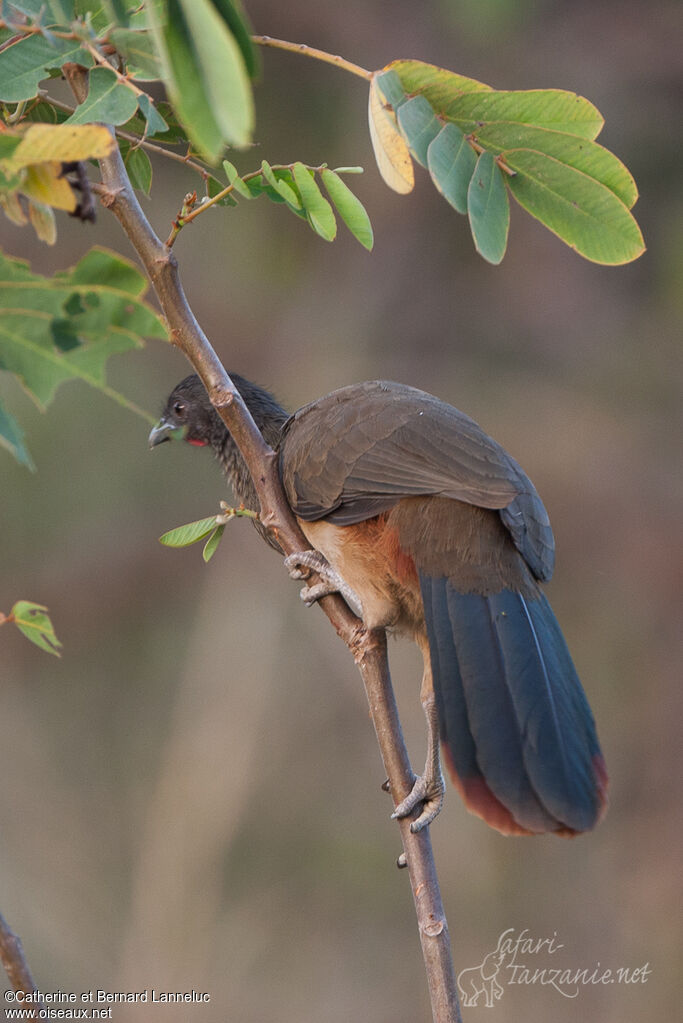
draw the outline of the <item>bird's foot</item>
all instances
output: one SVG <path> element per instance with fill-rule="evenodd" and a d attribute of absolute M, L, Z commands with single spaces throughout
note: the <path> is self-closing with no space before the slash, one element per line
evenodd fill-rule
<path fill-rule="evenodd" d="M 438 773 L 427 771 L 416 779 L 410 793 L 396 806 L 391 818 L 396 819 L 407 817 L 421 802 L 422 806 L 421 814 L 410 824 L 410 832 L 417 833 L 432 822 L 440 812 L 444 799 L 445 785 L 443 776 L 439 768 Z"/>
<path fill-rule="evenodd" d="M 358 617 L 363 617 L 361 601 L 355 592 L 331 566 L 325 557 L 319 551 L 313 550 L 294 552 L 283 560 L 291 578 L 296 579 L 306 579 L 312 570 L 319 576 L 319 581 L 313 585 L 303 587 L 300 593 L 301 598 L 308 607 L 323 597 L 332 593 L 340 593 Z"/>

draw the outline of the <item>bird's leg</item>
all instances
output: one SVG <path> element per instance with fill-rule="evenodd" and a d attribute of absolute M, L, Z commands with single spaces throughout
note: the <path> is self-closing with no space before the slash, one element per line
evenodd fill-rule
<path fill-rule="evenodd" d="M 427 721 L 428 732 L 426 761 L 424 771 L 415 781 L 412 790 L 395 808 L 392 819 L 408 816 L 418 804 L 422 803 L 422 810 L 419 816 L 411 823 L 410 828 L 413 833 L 419 832 L 436 818 L 443 804 L 445 785 L 440 763 L 439 742 L 439 727 L 436 703 L 433 688 L 428 643 L 426 638 L 418 641 L 423 654 L 425 668 L 421 692 L 421 700 Z"/>
<path fill-rule="evenodd" d="M 360 599 L 356 593 L 332 567 L 322 553 L 316 550 L 307 550 L 293 553 L 283 560 L 291 578 L 296 579 L 306 579 L 311 571 L 315 572 L 321 580 L 312 586 L 304 586 L 300 593 L 301 599 L 309 606 L 326 595 L 337 592 L 341 594 L 352 609 L 359 617 L 363 618 L 363 611 Z"/>

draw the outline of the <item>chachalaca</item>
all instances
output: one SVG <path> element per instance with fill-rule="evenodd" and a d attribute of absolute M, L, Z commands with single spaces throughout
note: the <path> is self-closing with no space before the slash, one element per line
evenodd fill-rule
<path fill-rule="evenodd" d="M 433 820 L 442 805 L 444 786 L 439 757 L 439 734 L 451 777 L 469 809 L 503 834 L 576 834 L 594 827 L 606 807 L 607 777 L 591 711 L 553 611 L 538 585 L 552 577 L 555 544 L 546 511 L 529 478 L 515 461 L 471 419 L 443 401 L 412 387 L 380 380 L 347 386 L 307 405 L 290 417 L 267 391 L 234 374 L 232 378 L 266 441 L 279 452 L 280 477 L 289 503 L 313 550 L 286 559 L 291 574 L 299 578 L 312 567 L 324 581 L 301 595 L 308 601 L 340 588 L 368 628 L 386 627 L 415 640 L 425 661 L 421 697 L 429 727 L 426 769 L 393 816 L 406 816 L 421 803 L 421 813 L 410 826 L 416 831 Z M 189 376 L 175 387 L 149 440 L 153 447 L 180 431 L 189 444 L 211 446 L 241 503 L 258 511 L 257 496 L 243 459 L 197 376 Z"/>

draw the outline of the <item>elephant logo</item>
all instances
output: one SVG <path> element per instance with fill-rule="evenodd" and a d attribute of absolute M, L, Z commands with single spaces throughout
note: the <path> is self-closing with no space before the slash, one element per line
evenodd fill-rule
<path fill-rule="evenodd" d="M 457 981 L 462 997 L 463 1007 L 477 1007 L 479 998 L 483 993 L 486 1007 L 494 1007 L 494 1002 L 502 997 L 504 989 L 498 981 L 497 976 L 505 957 L 505 953 L 498 949 L 487 954 L 478 966 L 464 969 L 457 975 Z"/>

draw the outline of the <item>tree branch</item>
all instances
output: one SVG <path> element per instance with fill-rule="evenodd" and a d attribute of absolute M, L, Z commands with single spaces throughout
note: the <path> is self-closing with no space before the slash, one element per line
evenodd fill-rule
<path fill-rule="evenodd" d="M 262 35 L 252 35 L 252 41 L 257 44 L 266 47 L 276 48 L 304 55 L 331 64 L 365 79 L 369 80 L 373 77 L 371 72 L 354 63 L 349 61 L 342 57 L 304 44 L 295 43 Z"/>
<path fill-rule="evenodd" d="M 26 960 L 20 938 L 12 932 L 4 917 L 0 913 L 0 959 L 13 990 L 25 994 L 32 994 L 38 990 Z M 20 1008 L 33 1014 L 24 1017 L 38 1019 L 38 1013 L 45 1009 L 41 1000 L 28 1005 L 20 1004 Z"/>
<path fill-rule="evenodd" d="M 261 520 L 287 555 L 309 547 L 293 515 L 280 484 L 277 454 L 265 443 L 246 406 L 197 321 L 184 295 L 176 258 L 152 229 L 135 195 L 117 148 L 100 163 L 102 187 L 97 191 L 104 206 L 116 216 L 147 271 L 168 324 L 172 341 L 186 356 L 205 385 L 213 405 L 234 438 L 249 469 L 259 499 Z M 339 595 L 329 595 L 318 603 L 350 650 L 362 677 L 395 806 L 410 792 L 414 779 L 403 737 L 388 667 L 385 631 L 368 631 Z M 435 1023 L 458 1023 L 461 1019 L 450 951 L 450 940 L 440 895 L 428 827 L 414 835 L 410 830 L 410 819 L 403 819 L 399 825 L 414 898 Z M 82 69 L 64 66 L 77 99 L 83 91 Z"/>

